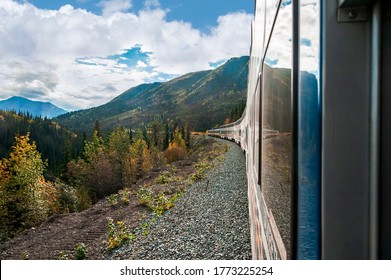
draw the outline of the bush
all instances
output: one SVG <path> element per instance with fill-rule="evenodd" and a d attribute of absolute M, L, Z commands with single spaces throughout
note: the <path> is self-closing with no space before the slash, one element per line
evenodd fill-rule
<path fill-rule="evenodd" d="M 69 260 L 69 253 L 66 251 L 61 251 L 58 258 L 60 260 Z"/>
<path fill-rule="evenodd" d="M 59 182 L 55 182 L 55 186 L 58 191 L 58 201 L 60 209 L 60 213 L 61 212 L 69 213 L 78 211 L 79 205 L 78 194 L 77 190 L 73 187 L 66 184 Z"/>
<path fill-rule="evenodd" d="M 132 194 L 133 194 L 131 190 L 127 188 L 124 189 L 119 191 L 118 194 L 120 197 L 121 202 L 125 204 L 129 204 L 130 203 L 130 199 L 129 199 Z"/>
<path fill-rule="evenodd" d="M 107 248 L 111 250 L 116 248 L 124 244 L 125 243 L 135 239 L 135 235 L 132 233 L 130 231 L 125 225 L 123 221 L 119 221 L 117 222 L 117 226 L 115 225 L 113 219 L 109 218 L 107 226 L 108 234 L 107 244 Z"/>
<path fill-rule="evenodd" d="M 136 194 L 137 197 L 140 204 L 141 205 L 145 206 L 149 206 L 151 209 L 153 206 L 153 201 L 154 199 L 152 190 L 144 187 L 141 187 Z"/>
<path fill-rule="evenodd" d="M 92 206 L 92 202 L 88 191 L 86 187 L 82 186 L 78 186 L 76 190 L 77 200 L 77 209 L 78 211 L 82 211 L 88 209 Z"/>
<path fill-rule="evenodd" d="M 86 247 L 84 243 L 78 243 L 75 248 L 76 250 L 76 252 L 75 259 L 79 260 L 83 260 L 85 259 L 87 255 L 87 251 Z"/>
<path fill-rule="evenodd" d="M 107 197 L 107 200 L 110 205 L 113 206 L 117 205 L 118 201 L 118 195 L 116 194 L 111 194 L 111 195 Z"/>

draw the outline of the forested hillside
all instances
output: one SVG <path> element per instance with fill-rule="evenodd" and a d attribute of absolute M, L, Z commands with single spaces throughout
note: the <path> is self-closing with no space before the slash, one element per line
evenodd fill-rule
<path fill-rule="evenodd" d="M 162 120 L 169 118 L 183 125 L 188 123 L 193 130 L 203 131 L 224 123 L 224 121 L 238 105 L 246 99 L 247 89 L 248 56 L 233 58 L 215 70 L 202 71 L 188 74 L 164 83 L 143 84 L 130 89 L 108 103 L 99 107 L 74 112 L 59 116 L 55 120 L 75 131 L 90 131 L 95 121 L 99 120 L 102 130 L 109 130 L 116 126 L 131 127 L 140 127 L 152 121 L 158 117 Z"/>
<path fill-rule="evenodd" d="M 17 135 L 23 136 L 29 133 L 30 139 L 36 143 L 38 149 L 42 154 L 42 158 L 44 161 L 48 160 L 48 171 L 57 175 L 60 173 L 62 167 L 70 160 L 78 155 L 81 151 L 83 140 L 81 137 L 64 128 L 57 123 L 47 118 L 34 117 L 30 114 L 25 114 L 0 110 L 0 159 L 8 155 Z"/>
<path fill-rule="evenodd" d="M 154 121 L 137 130 L 125 129 L 119 126 L 102 137 L 98 121 L 93 127 L 93 133 L 80 137 L 63 128 L 53 121 L 19 113 L 0 111 L 0 141 L 1 145 L 0 166 L 0 242 L 30 227 L 38 225 L 53 214 L 81 211 L 87 209 L 99 200 L 115 193 L 122 189 L 132 187 L 134 183 L 153 169 L 159 169 L 166 164 L 186 158 L 191 147 L 189 126 L 178 127 L 171 119 L 164 122 Z"/>

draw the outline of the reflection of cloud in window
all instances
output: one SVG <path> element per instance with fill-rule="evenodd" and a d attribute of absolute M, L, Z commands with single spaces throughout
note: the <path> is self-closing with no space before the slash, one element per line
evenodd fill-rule
<path fill-rule="evenodd" d="M 273 59 L 275 60 L 267 58 L 266 57 L 265 62 L 266 64 L 272 67 L 278 64 L 278 59 Z"/>
<path fill-rule="evenodd" d="M 281 6 L 286 7 L 284 6 L 291 5 L 292 4 L 292 0 L 284 0 L 281 4 Z"/>
<path fill-rule="evenodd" d="M 300 10 L 300 46 L 300 67 L 302 71 L 306 71 L 310 72 L 315 73 L 319 71 L 319 47 L 320 27 L 319 19 L 320 21 L 319 8 L 319 0 L 306 0 L 301 3 Z"/>
<path fill-rule="evenodd" d="M 319 16 L 319 0 L 302 0 L 300 8 L 300 69 L 311 72 L 318 72 L 319 64 L 319 39 L 320 33 Z M 292 40 L 292 1 L 282 1 L 275 27 L 274 28 L 272 37 L 266 55 L 265 61 L 269 66 L 277 68 L 291 68 Z M 268 1 L 267 11 L 272 11 L 274 1 Z"/>
<path fill-rule="evenodd" d="M 272 36 L 267 52 L 265 62 L 270 61 L 274 63 L 267 65 L 277 68 L 291 68 L 292 46 L 292 5 L 285 5 L 280 7 L 277 20 L 273 30 Z"/>

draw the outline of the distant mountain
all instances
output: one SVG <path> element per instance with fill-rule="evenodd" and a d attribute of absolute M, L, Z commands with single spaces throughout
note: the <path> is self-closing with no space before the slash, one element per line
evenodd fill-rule
<path fill-rule="evenodd" d="M 65 114 L 55 118 L 60 123 L 75 131 L 91 131 L 96 120 L 100 122 L 101 129 L 108 130 L 118 126 L 130 127 L 134 128 L 151 121 L 156 117 L 169 118 L 179 123 L 188 123 L 192 129 L 202 131 L 223 123 L 225 119 L 234 108 L 245 99 L 247 94 L 248 56 L 230 59 L 225 64 L 214 70 L 201 71 L 187 74 L 167 82 L 161 83 L 144 84 L 131 88 L 106 104 L 98 107 Z"/>
<path fill-rule="evenodd" d="M 43 117 L 52 118 L 62 114 L 67 113 L 68 112 L 48 102 L 32 101 L 28 99 L 21 97 L 16 96 L 10 98 L 6 100 L 0 101 L 0 110 L 14 110 L 17 112 L 21 112 L 25 113 L 28 112 L 34 116 L 39 116 Z"/>

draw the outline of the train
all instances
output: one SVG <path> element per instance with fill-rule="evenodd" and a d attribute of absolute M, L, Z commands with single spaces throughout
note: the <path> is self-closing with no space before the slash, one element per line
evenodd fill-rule
<path fill-rule="evenodd" d="M 252 255 L 253 259 L 332 259 L 336 260 L 391 259 L 391 40 L 391 1 L 373 0 L 255 0 L 255 9 L 251 29 L 251 42 L 249 64 L 247 101 L 245 110 L 241 118 L 235 122 L 207 131 L 210 136 L 226 138 L 239 144 L 246 156 L 246 162 Z"/>

